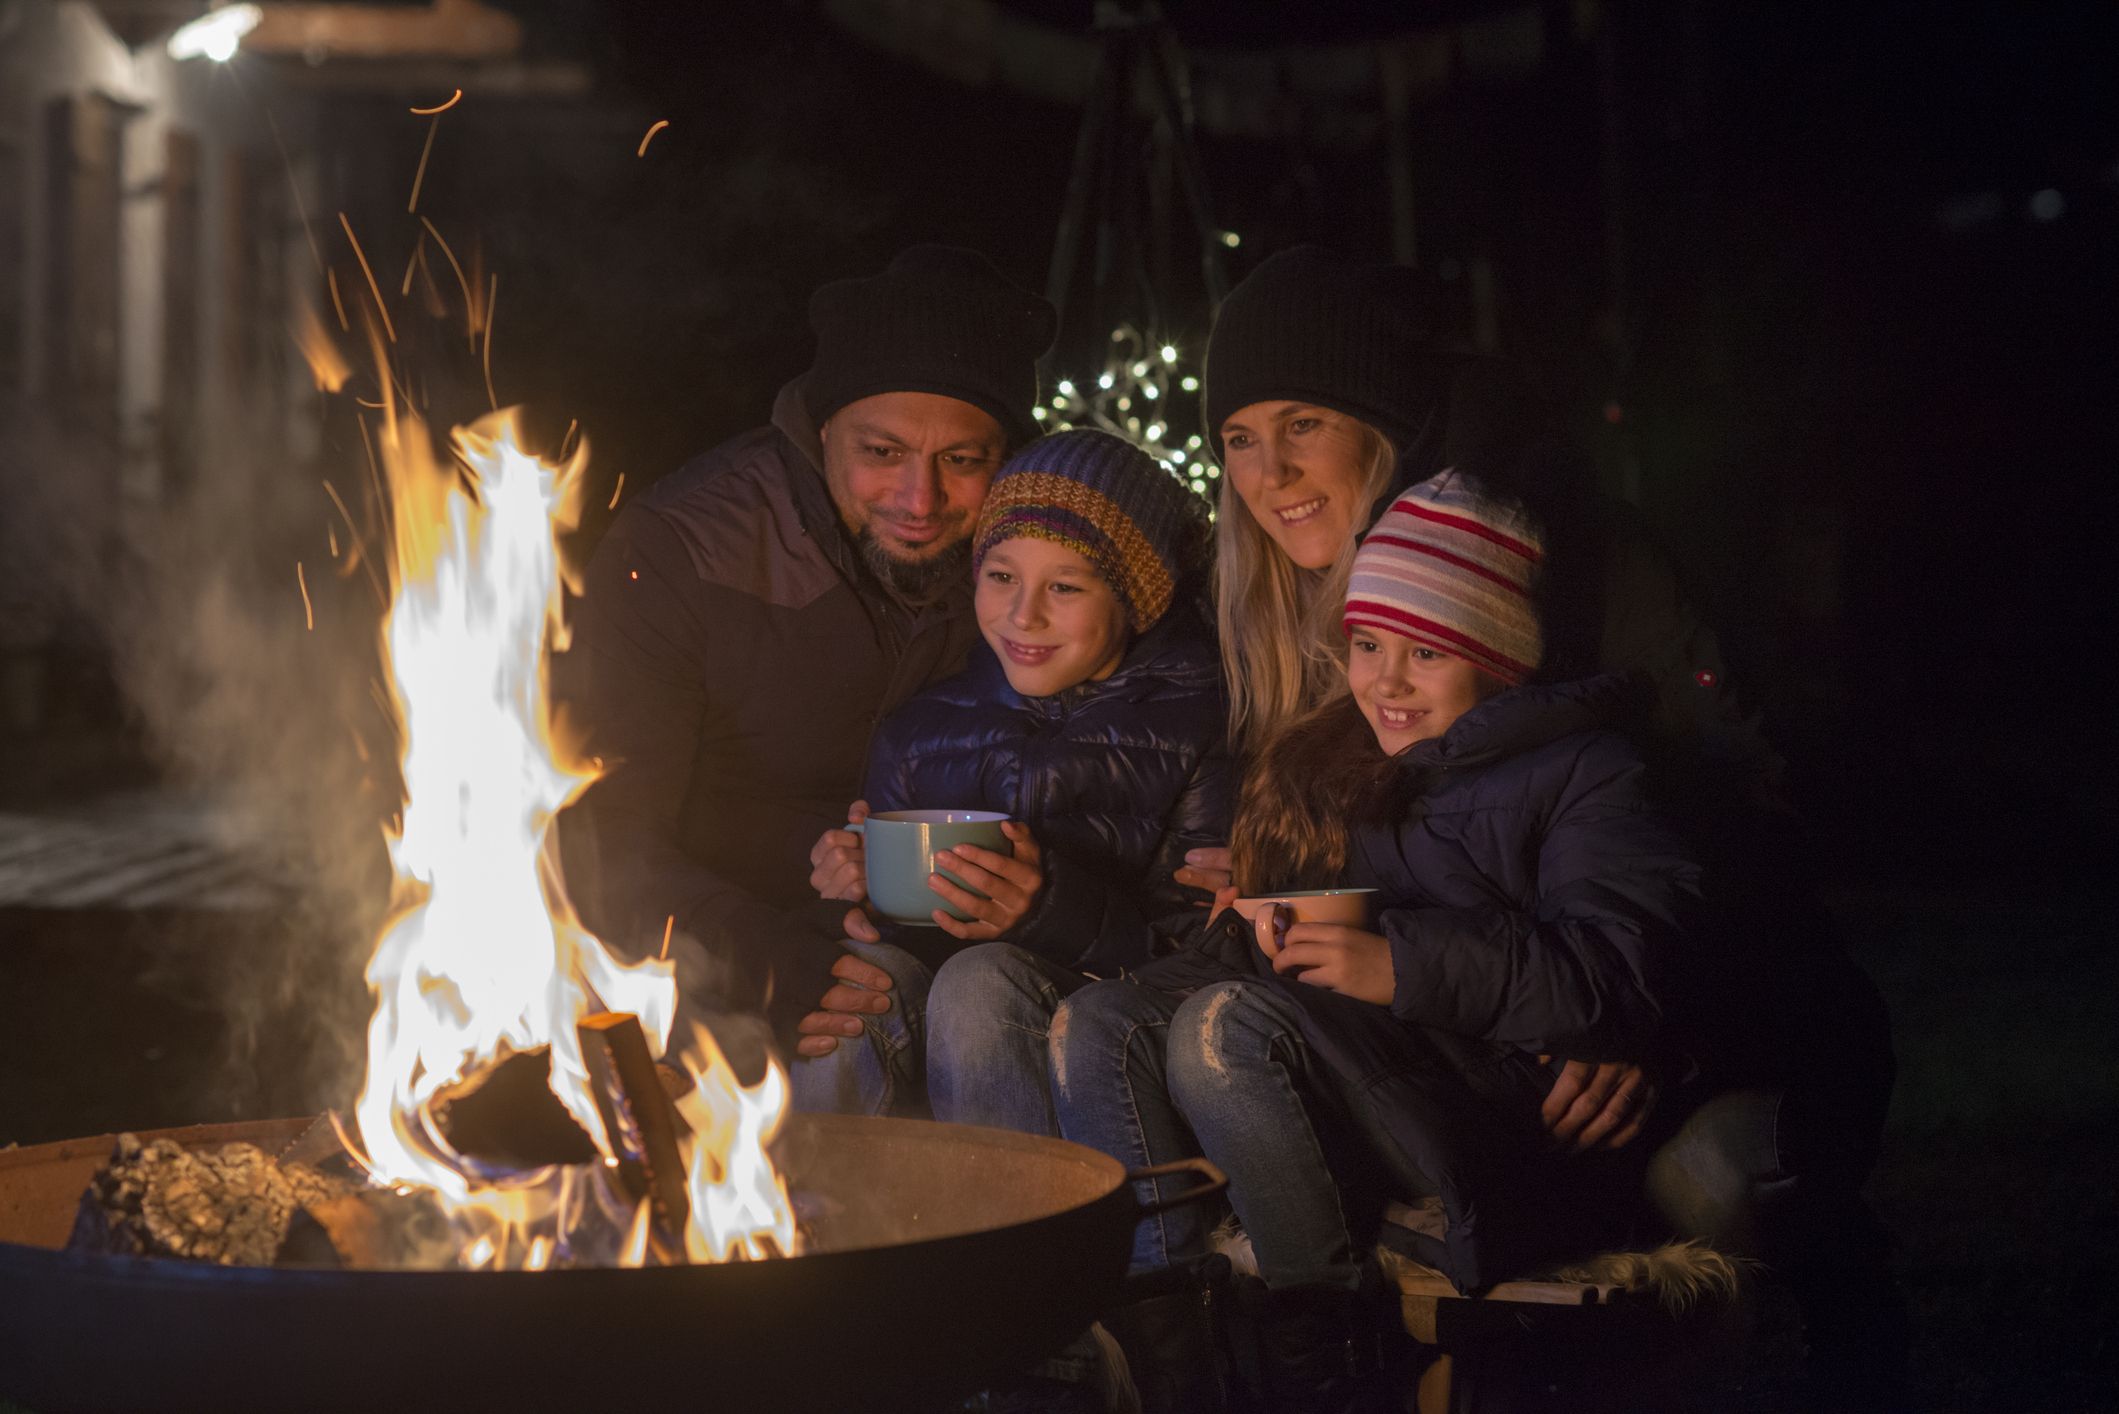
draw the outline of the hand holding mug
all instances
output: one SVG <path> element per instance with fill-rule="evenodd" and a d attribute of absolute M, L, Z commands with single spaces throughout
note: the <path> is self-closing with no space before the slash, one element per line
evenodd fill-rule
<path fill-rule="evenodd" d="M 1395 996 L 1395 970 L 1387 938 L 1344 923 L 1295 923 L 1279 932 L 1277 947 L 1267 953 L 1276 972 L 1304 983 L 1386 1007 Z M 1276 904 L 1271 907 L 1277 916 L 1284 908 Z"/>
<path fill-rule="evenodd" d="M 809 882 L 820 898 L 859 902 L 867 897 L 864 841 L 861 832 L 849 829 L 827 829 L 809 851 L 812 870 Z M 848 824 L 858 824 L 866 820 L 870 809 L 865 801 L 855 801 L 848 807 Z"/>
<path fill-rule="evenodd" d="M 1004 936 L 1028 915 L 1044 882 L 1039 847 L 1028 827 L 1017 821 L 1006 821 L 1000 828 L 1014 848 L 1013 857 L 969 843 L 955 845 L 934 855 L 937 872 L 928 878 L 928 887 L 956 910 L 970 916 L 970 921 L 961 921 L 942 908 L 931 913 L 936 924 L 959 939 L 982 942 Z M 969 887 L 960 886 L 948 875 L 953 875 Z"/>

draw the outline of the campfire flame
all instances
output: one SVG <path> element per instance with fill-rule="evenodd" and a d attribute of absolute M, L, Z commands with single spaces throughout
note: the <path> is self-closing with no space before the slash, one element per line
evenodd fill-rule
<path fill-rule="evenodd" d="M 432 1189 L 465 1237 L 461 1266 L 539 1269 L 573 1260 L 649 1261 L 650 1204 L 615 1188 L 618 1151 L 599 1114 L 575 1023 L 598 1011 L 634 1013 L 654 1052 L 668 1059 L 678 991 L 667 960 L 620 963 L 572 915 L 548 844 L 552 820 L 594 777 L 555 750 L 547 691 L 548 649 L 564 648 L 559 535 L 576 524 L 585 486 L 586 446 L 556 466 L 526 452 L 512 412 L 496 413 L 454 433 L 452 459 L 439 458 L 423 420 L 399 404 L 386 372 L 378 450 L 390 484 L 394 595 L 383 632 L 389 691 L 402 734 L 405 806 L 389 844 L 395 876 L 392 915 L 366 972 L 377 1003 L 368 1034 L 368 1074 L 354 1112 L 364 1159 L 378 1183 Z M 691 1207 L 682 1250 L 694 1262 L 792 1253 L 797 1245 L 791 1203 L 766 1150 L 786 1111 L 788 1084 L 776 1061 L 759 1085 L 745 1088 L 702 1027 L 680 1058 L 693 1084 L 679 1104 Z M 551 1091 L 603 1155 L 604 1164 L 500 1173 L 453 1149 L 433 1116 L 438 1095 L 485 1065 L 534 1048 L 549 1048 Z M 575 1240 L 596 1221 L 611 1235 L 600 1257 Z"/>

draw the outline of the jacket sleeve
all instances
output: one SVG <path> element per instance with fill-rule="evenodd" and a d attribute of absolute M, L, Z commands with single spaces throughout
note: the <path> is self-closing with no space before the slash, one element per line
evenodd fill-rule
<path fill-rule="evenodd" d="M 828 969 L 838 955 L 843 904 L 782 910 L 694 860 L 679 843 L 679 821 L 703 725 L 711 708 L 704 684 L 723 679 L 712 668 L 703 587 L 676 532 L 652 512 L 638 505 L 621 514 L 591 560 L 572 647 L 556 670 L 555 686 L 603 774 L 561 819 L 561 845 L 569 894 L 583 922 L 622 958 L 657 954 L 666 932 L 687 994 L 718 1005 L 770 1011 L 783 1018 L 809 1010 L 829 986 Z"/>
<path fill-rule="evenodd" d="M 1044 857 L 1045 885 L 1013 942 L 1056 962 L 1109 978 L 1183 944 L 1205 925 L 1206 910 L 1198 905 L 1196 893 L 1178 885 L 1172 877 L 1189 849 L 1226 843 L 1235 790 L 1235 766 L 1225 748 L 1218 744 L 1199 759 L 1167 815 L 1154 850 L 1134 882 L 1114 880 L 1055 853 Z"/>
<path fill-rule="evenodd" d="M 1699 870 L 1674 835 L 1646 806 L 1643 763 L 1612 737 L 1598 737 L 1578 758 L 1537 845 L 1537 882 L 1532 912 L 1498 906 L 1410 908 L 1384 911 L 1380 923 L 1391 947 L 1395 978 L 1392 1011 L 1404 1020 L 1535 1051 L 1591 1060 L 1650 1058 L 1658 1046 L 1673 959 L 1698 900 Z"/>

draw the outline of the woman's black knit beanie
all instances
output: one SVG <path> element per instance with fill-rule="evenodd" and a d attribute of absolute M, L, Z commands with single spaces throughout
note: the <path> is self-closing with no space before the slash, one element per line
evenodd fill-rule
<path fill-rule="evenodd" d="M 920 244 L 901 252 L 881 274 L 824 284 L 810 299 L 810 322 L 818 337 L 817 355 L 804 385 L 805 407 L 819 427 L 840 407 L 885 392 L 926 392 L 965 401 L 996 417 L 1015 445 L 1039 435 L 1032 411 L 1037 401 L 1037 362 L 1055 338 L 1056 316 L 1051 303 L 1009 281 L 984 254 L 956 247 Z"/>
<path fill-rule="evenodd" d="M 1425 277 L 1408 267 L 1359 261 L 1319 246 L 1304 245 L 1269 256 L 1225 298 L 1212 328 L 1205 368 L 1204 429 L 1220 457 L 1222 423 L 1240 408 L 1262 401 L 1302 401 L 1360 418 L 1385 436 L 1402 457 L 1440 430 L 1438 409 L 1446 397 L 1451 358 L 1434 337 L 1432 302 Z"/>

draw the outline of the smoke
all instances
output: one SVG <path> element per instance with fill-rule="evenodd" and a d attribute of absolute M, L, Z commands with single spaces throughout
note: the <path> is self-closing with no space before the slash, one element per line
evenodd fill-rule
<path fill-rule="evenodd" d="M 198 911 L 158 913 L 137 928 L 157 932 L 140 984 L 223 1018 L 220 1065 L 199 1110 L 211 1118 L 348 1101 L 359 1080 L 369 1006 L 361 973 L 389 900 L 389 876 L 381 825 L 397 806 L 396 747 L 377 689 L 379 603 L 372 581 L 354 559 L 356 539 L 314 475 L 289 466 L 267 430 L 217 439 L 245 450 L 215 463 L 190 488 L 156 502 L 111 496 L 107 457 L 96 443 L 32 425 L 1 464 L 0 602 L 48 635 L 72 634 L 100 653 L 121 696 L 131 735 L 225 853 L 277 887 L 285 902 L 269 920 Z M 346 466 L 314 469 L 355 487 L 366 474 L 357 438 Z"/>

